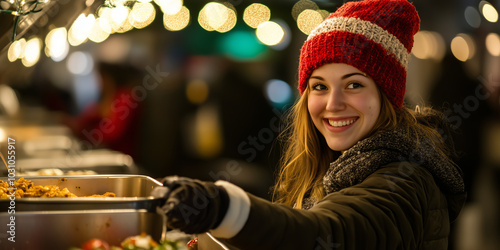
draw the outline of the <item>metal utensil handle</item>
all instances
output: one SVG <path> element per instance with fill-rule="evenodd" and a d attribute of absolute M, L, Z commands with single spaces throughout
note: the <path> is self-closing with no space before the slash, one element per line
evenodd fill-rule
<path fill-rule="evenodd" d="M 162 230 L 161 235 L 160 242 L 163 242 L 167 240 L 167 217 L 165 213 L 161 207 L 157 206 L 156 208 L 156 212 L 161 215 L 163 221 L 162 226 Z"/>

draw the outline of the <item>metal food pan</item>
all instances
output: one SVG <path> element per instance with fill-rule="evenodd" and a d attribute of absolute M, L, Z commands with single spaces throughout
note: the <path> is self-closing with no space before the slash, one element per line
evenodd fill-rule
<path fill-rule="evenodd" d="M 121 242 L 128 237 L 138 235 L 143 232 L 151 235 L 154 240 L 159 241 L 161 237 L 163 228 L 163 221 L 161 215 L 144 210 L 126 209 L 121 209 L 117 210 L 84 210 L 62 211 L 20 212 L 15 212 L 15 242 L 8 241 L 8 237 L 12 237 L 8 230 L 7 224 L 11 223 L 10 216 L 8 213 L 0 213 L 0 224 L 4 227 L 0 232 L 0 249 L 28 249 L 33 250 L 58 249 L 65 250 L 71 247 L 79 247 L 85 242 L 93 238 L 98 238 L 107 242 L 112 245 L 119 246 Z"/>
<path fill-rule="evenodd" d="M 61 189 L 66 188 L 71 192 L 78 196 L 87 196 L 95 194 L 103 194 L 106 192 L 114 192 L 117 197 L 87 197 L 65 198 L 15 198 L 15 211 L 38 211 L 69 210 L 100 209 L 146 209 L 154 212 L 160 201 L 148 195 L 155 187 L 163 185 L 160 182 L 150 177 L 142 175 L 83 175 L 81 176 L 54 176 L 30 177 L 25 179 L 33 181 L 34 185 L 58 185 Z M 10 200 L 6 199 L 0 199 L 0 211 L 7 211 L 9 206 Z M 1 179 L 6 182 L 6 177 Z"/>

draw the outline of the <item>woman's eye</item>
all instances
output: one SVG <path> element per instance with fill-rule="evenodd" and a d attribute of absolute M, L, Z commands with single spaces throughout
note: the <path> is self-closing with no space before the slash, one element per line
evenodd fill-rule
<path fill-rule="evenodd" d="M 318 84 L 320 83 L 313 85 L 313 90 L 325 90 L 326 88 L 326 86 L 322 84 Z"/>
<path fill-rule="evenodd" d="M 354 89 L 359 88 L 364 86 L 360 83 L 356 82 L 354 82 L 350 83 L 347 87 L 349 89 Z"/>

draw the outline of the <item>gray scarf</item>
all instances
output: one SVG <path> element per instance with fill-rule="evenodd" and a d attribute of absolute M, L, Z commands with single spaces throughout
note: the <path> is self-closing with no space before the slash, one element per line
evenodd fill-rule
<path fill-rule="evenodd" d="M 452 193 L 459 193 L 464 192 L 464 185 L 462 175 L 460 169 L 455 165 L 444 159 L 437 153 L 432 142 L 421 136 L 419 144 L 414 138 L 409 137 L 400 129 L 392 131 L 386 131 L 379 133 L 360 141 L 341 155 L 338 159 L 331 163 L 323 179 L 324 191 L 328 194 L 360 183 L 371 174 L 380 168 L 390 163 L 397 162 L 411 162 L 424 167 L 433 175 L 439 185 L 445 190 Z M 315 201 L 309 198 L 304 200 L 303 208 L 307 209 L 313 206 Z M 402 166 L 402 172 L 409 171 Z"/>

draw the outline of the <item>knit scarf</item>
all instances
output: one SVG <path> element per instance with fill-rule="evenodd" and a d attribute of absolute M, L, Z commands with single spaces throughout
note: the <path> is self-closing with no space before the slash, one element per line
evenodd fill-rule
<path fill-rule="evenodd" d="M 436 181 L 441 187 L 449 192 L 456 194 L 464 191 L 464 183 L 460 169 L 455 165 L 446 160 L 438 154 L 434 144 L 430 140 L 426 140 L 424 136 L 420 136 L 419 143 L 415 138 L 408 136 L 401 128 L 396 130 L 380 132 L 372 136 L 360 141 L 352 147 L 344 152 L 341 156 L 331 163 L 323 179 L 324 191 L 328 194 L 360 183 L 370 175 L 380 168 L 390 163 L 397 162 L 411 162 L 426 168 L 434 177 Z M 308 209 L 314 205 L 316 201 L 310 198 L 305 198 L 303 205 L 303 209 Z"/>

